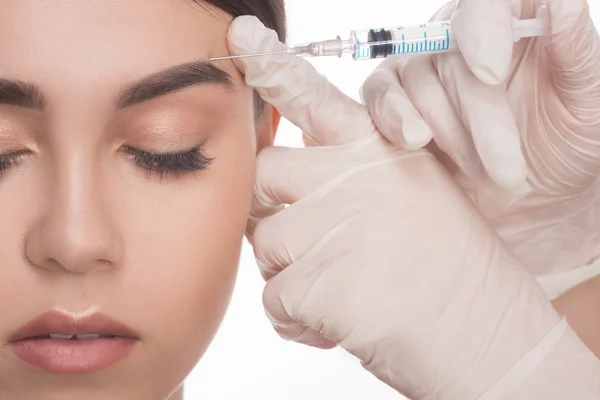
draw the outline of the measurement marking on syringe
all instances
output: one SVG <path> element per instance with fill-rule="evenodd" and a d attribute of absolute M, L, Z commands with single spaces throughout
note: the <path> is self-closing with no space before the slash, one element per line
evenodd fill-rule
<path fill-rule="evenodd" d="M 406 52 L 405 48 L 406 50 L 405 36 L 406 35 L 402 34 L 402 53 L 405 53 Z"/>
<path fill-rule="evenodd" d="M 410 37 L 403 33 L 399 34 L 399 38 L 395 40 L 394 39 L 377 41 L 370 40 L 366 42 L 357 41 L 357 56 L 361 58 L 369 58 L 373 54 L 373 50 L 378 46 L 390 46 L 390 54 L 403 54 L 420 53 L 438 51 L 445 51 L 451 48 L 451 41 L 449 29 L 444 29 L 443 34 L 431 36 L 426 32 L 422 32 L 422 38 Z"/>

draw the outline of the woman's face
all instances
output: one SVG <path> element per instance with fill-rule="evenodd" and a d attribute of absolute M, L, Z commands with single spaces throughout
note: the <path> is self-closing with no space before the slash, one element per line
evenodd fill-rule
<path fill-rule="evenodd" d="M 192 1 L 136 0 L 9 0 L 0 2 L 0 236 L 0 399 L 31 399 L 164 399 L 174 392 L 205 351 L 221 321 L 231 293 L 252 193 L 257 140 L 267 144 L 272 138 L 272 111 L 268 109 L 264 124 L 254 119 L 253 94 L 231 62 L 208 63 L 208 57 L 228 54 L 226 34 L 231 18 L 215 8 L 209 14 Z M 51 333 L 112 334 L 122 338 L 34 339 L 15 341 L 19 336 Z M 19 328 L 48 311 L 63 314 L 64 322 L 54 315 L 23 333 Z M 129 331 L 110 326 L 97 313 L 105 314 L 129 326 Z"/>

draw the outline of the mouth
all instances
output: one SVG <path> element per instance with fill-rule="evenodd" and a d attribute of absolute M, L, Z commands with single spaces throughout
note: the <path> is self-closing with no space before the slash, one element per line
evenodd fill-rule
<path fill-rule="evenodd" d="M 71 334 L 49 333 L 51 334 L 39 335 L 35 336 L 27 337 L 21 340 L 35 340 L 48 339 L 69 340 L 83 340 L 103 338 L 116 338 L 116 335 L 89 334 Z"/>
<path fill-rule="evenodd" d="M 103 314 L 97 313 L 77 319 L 61 313 L 52 311 L 44 314 L 27 323 L 17 330 L 10 338 L 6 347 L 10 352 L 29 365 L 54 373 L 63 374 L 81 374 L 95 372 L 113 365 L 129 356 L 140 341 L 139 335 L 123 323 L 113 318 Z"/>

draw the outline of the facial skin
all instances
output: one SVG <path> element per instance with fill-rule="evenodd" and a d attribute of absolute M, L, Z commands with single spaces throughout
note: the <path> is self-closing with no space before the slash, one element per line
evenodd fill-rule
<path fill-rule="evenodd" d="M 149 92 L 128 92 L 141 103 L 119 105 L 120 93 L 141 79 L 176 65 L 228 54 L 225 37 L 231 17 L 214 8 L 211 15 L 190 1 L 138 0 L 0 0 L 0 78 L 36 85 L 41 92 L 39 109 L 13 104 L 0 104 L 0 155 L 21 152 L 21 156 L 0 165 L 11 166 L 0 174 L 0 370 L 0 399 L 34 399 L 118 399 L 181 399 L 180 385 L 202 355 L 219 326 L 231 294 L 252 194 L 257 147 L 271 143 L 278 116 L 268 105 L 262 120 L 255 120 L 253 94 L 231 62 L 216 63 L 231 77 L 231 84 L 200 83 L 144 101 Z M 5 347 L 10 335 L 24 323 L 51 309 L 77 316 L 99 311 L 119 319 L 138 332 L 142 339 L 130 357 L 99 372 L 83 375 L 59 375 L 36 369 L 10 354 Z M 130 148 L 155 153 L 182 152 L 202 146 L 205 155 L 215 159 L 203 170 L 180 173 L 151 173 L 136 161 Z"/>

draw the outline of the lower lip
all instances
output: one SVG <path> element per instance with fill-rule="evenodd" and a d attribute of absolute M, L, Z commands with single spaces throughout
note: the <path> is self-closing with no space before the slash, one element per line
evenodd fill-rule
<path fill-rule="evenodd" d="M 13 342 L 8 346 L 9 350 L 26 363 L 53 373 L 66 374 L 82 374 L 96 372 L 120 361 L 130 355 L 139 340 L 128 338 L 100 338 L 96 339 L 74 340 L 50 339 L 36 339 Z"/>

